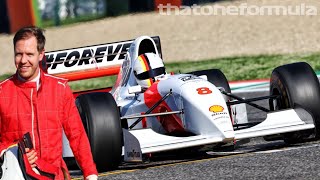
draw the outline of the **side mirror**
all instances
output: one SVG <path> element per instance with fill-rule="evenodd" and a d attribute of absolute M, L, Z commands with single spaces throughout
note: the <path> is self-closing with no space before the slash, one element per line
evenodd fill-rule
<path fill-rule="evenodd" d="M 200 75 L 199 77 L 205 80 L 208 80 L 207 75 Z"/>
<path fill-rule="evenodd" d="M 136 86 L 129 87 L 128 92 L 130 94 L 141 93 L 142 91 L 142 87 L 140 85 L 136 85 Z"/>

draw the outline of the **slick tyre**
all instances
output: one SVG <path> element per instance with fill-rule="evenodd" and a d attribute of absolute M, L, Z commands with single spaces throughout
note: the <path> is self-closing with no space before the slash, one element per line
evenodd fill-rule
<path fill-rule="evenodd" d="M 210 69 L 206 70 L 194 71 L 187 74 L 193 74 L 198 76 L 205 75 L 207 76 L 207 80 L 213 84 L 217 87 L 223 87 L 226 92 L 230 93 L 231 91 L 228 81 L 224 74 L 218 69 Z"/>
<path fill-rule="evenodd" d="M 92 154 L 98 170 L 99 172 L 103 172 L 117 168 L 121 161 L 122 149 L 122 136 L 123 138 L 122 130 L 120 122 L 120 117 L 117 105 L 114 99 L 110 93 L 95 92 L 97 93 L 91 93 L 79 95 L 76 100 L 76 104 L 79 112 L 88 137 L 90 142 Z"/>
<path fill-rule="evenodd" d="M 312 130 L 308 130 L 304 131 L 288 133 L 283 134 L 284 141 L 291 144 L 300 142 L 311 136 L 319 140 L 320 134 L 320 109 L 319 111 L 320 103 L 320 88 L 319 81 L 316 75 L 310 65 L 304 62 L 299 62 L 297 63 L 289 64 L 277 67 L 273 71 L 271 76 L 270 85 L 270 95 L 281 95 L 278 99 L 270 102 L 270 110 L 273 106 L 277 110 L 285 109 L 290 108 L 300 107 L 308 111 L 312 115 L 316 128 Z"/>

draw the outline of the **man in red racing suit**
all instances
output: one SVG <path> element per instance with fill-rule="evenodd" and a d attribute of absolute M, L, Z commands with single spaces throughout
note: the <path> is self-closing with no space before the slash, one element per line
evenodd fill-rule
<path fill-rule="evenodd" d="M 62 158 L 62 136 L 64 131 L 70 143 L 71 148 L 76 159 L 82 170 L 85 179 L 97 179 L 97 172 L 95 164 L 93 160 L 89 143 L 77 109 L 75 103 L 71 90 L 67 83 L 67 80 L 55 77 L 44 73 L 39 67 L 39 61 L 44 57 L 44 45 L 45 39 L 40 28 L 32 27 L 23 28 L 17 32 L 14 38 L 16 74 L 0 83 L 0 151 L 6 149 L 10 144 L 14 143 L 18 140 L 26 133 L 30 133 L 34 149 L 28 153 L 29 164 L 34 168 L 38 158 L 57 167 L 61 170 L 54 179 L 71 179 L 66 166 Z"/>

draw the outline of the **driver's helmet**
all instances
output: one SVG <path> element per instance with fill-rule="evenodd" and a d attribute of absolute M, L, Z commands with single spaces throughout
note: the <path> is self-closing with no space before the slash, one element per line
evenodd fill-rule
<path fill-rule="evenodd" d="M 147 88 L 151 86 L 151 84 L 158 80 L 156 79 L 162 75 L 166 74 L 165 72 L 165 68 L 162 60 L 159 56 L 153 53 L 146 53 L 139 55 L 135 62 L 133 69 L 136 80 L 139 85 L 143 88 Z"/>

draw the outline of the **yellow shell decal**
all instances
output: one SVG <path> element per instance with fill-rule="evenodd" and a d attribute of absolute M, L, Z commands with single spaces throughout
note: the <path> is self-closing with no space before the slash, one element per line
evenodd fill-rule
<path fill-rule="evenodd" d="M 210 107 L 209 110 L 211 112 L 218 113 L 219 112 L 223 112 L 224 108 L 222 106 L 218 105 L 214 105 Z"/>

